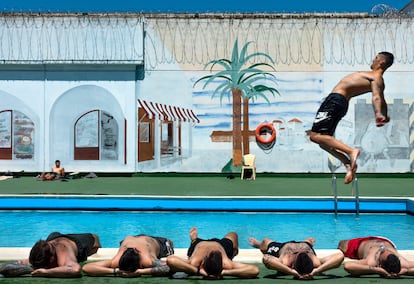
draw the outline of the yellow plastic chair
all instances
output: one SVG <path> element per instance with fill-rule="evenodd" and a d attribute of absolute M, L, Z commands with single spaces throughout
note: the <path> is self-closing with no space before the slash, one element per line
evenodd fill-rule
<path fill-rule="evenodd" d="M 242 180 L 245 179 L 245 170 L 249 169 L 251 172 L 252 173 L 250 178 L 249 179 L 255 180 L 256 176 L 255 156 L 254 154 L 253 154 L 247 154 L 243 156 L 243 163 L 241 173 L 241 178 Z"/>

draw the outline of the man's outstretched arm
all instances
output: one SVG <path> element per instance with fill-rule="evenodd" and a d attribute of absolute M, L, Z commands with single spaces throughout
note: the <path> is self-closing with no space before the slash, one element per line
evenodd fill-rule
<path fill-rule="evenodd" d="M 234 262 L 233 264 L 233 268 L 231 269 L 225 269 L 221 272 L 224 277 L 225 275 L 237 277 L 242 278 L 255 278 L 259 275 L 259 270 L 257 266 L 249 264 L 239 263 Z"/>
<path fill-rule="evenodd" d="M 376 79 L 371 82 L 372 94 L 372 103 L 374 110 L 376 124 L 379 128 L 380 127 L 386 124 L 385 123 L 389 122 L 390 118 L 388 116 L 388 109 L 387 104 L 385 100 L 383 91 L 384 89 L 384 84 L 382 78 L 380 79 Z"/>
<path fill-rule="evenodd" d="M 184 272 L 191 275 L 195 275 L 199 272 L 198 268 L 190 264 L 188 260 L 185 260 L 177 256 L 172 255 L 167 257 L 167 264 L 170 268 L 172 273 L 173 272 Z"/>

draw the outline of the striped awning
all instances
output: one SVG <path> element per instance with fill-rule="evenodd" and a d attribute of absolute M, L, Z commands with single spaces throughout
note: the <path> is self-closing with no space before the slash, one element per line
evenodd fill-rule
<path fill-rule="evenodd" d="M 140 107 L 144 109 L 148 118 L 152 119 L 156 117 L 161 120 L 172 121 L 181 121 L 188 122 L 199 123 L 200 121 L 196 115 L 193 110 L 176 106 L 169 105 L 158 103 L 156 103 L 144 100 L 138 99 L 138 103 Z"/>

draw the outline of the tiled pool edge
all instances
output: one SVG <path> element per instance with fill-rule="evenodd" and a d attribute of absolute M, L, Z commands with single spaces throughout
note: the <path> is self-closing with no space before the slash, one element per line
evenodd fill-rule
<path fill-rule="evenodd" d="M 0 210 L 84 210 L 88 211 L 105 210 L 134 211 L 233 211 L 268 212 L 334 212 L 335 206 L 333 196 L 307 197 L 296 197 L 242 196 L 213 196 L 209 197 L 201 196 L 192 196 L 188 197 L 178 196 L 161 196 L 99 195 L 0 195 Z M 363 213 L 378 212 L 401 213 L 414 214 L 414 199 L 405 197 L 360 197 L 359 202 L 359 212 Z M 338 197 L 337 212 L 356 212 L 356 200 L 352 197 Z"/>

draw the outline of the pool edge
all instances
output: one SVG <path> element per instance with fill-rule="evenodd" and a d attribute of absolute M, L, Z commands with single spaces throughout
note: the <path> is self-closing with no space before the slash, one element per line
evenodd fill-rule
<path fill-rule="evenodd" d="M 401 213 L 414 214 L 414 199 L 410 197 L 361 197 L 357 200 L 353 197 L 338 197 L 336 205 L 333 196 L 318 196 L 314 197 L 304 196 L 286 196 L 282 197 L 268 196 L 190 196 L 186 197 L 180 196 L 104 195 L 40 195 L 0 195 L 0 210 L 75 210 L 94 211 L 98 210 L 117 211 L 231 211 L 254 212 L 334 212 Z"/>

